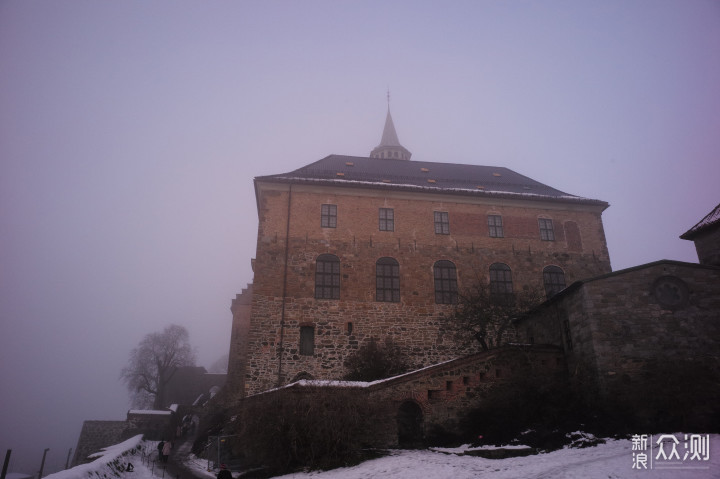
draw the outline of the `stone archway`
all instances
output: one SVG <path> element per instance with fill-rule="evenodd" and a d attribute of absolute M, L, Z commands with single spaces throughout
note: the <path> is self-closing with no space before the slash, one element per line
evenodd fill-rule
<path fill-rule="evenodd" d="M 423 446 L 423 413 L 421 407 L 415 402 L 410 400 L 406 400 L 399 406 L 397 417 L 398 441 L 398 445 L 403 448 L 417 448 Z"/>

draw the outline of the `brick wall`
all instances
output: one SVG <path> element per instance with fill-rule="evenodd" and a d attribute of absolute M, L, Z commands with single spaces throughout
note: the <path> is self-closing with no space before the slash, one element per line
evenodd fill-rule
<path fill-rule="evenodd" d="M 448 332 L 444 322 L 454 307 L 435 304 L 433 266 L 437 260 L 450 260 L 456 265 L 459 289 L 478 280 L 487 281 L 489 266 L 497 262 L 507 264 L 512 270 L 513 284 L 516 291 L 528 288 L 543 292 L 542 269 L 552 264 L 564 270 L 567 285 L 578 279 L 609 272 L 610 265 L 602 224 L 600 207 L 556 202 L 495 200 L 412 193 L 326 187 L 293 187 L 290 199 L 287 185 L 259 185 L 259 226 L 247 356 L 233 355 L 235 372 L 244 371 L 245 393 L 255 393 L 288 381 L 304 373 L 319 379 L 335 379 L 343 376 L 343 360 L 367 340 L 391 337 L 408 355 L 413 366 L 422 367 L 474 352 L 460 347 Z M 341 287 L 339 300 L 314 300 L 316 258 L 325 252 L 340 258 Z M 400 264 L 400 303 L 375 302 L 375 262 L 382 257 L 392 257 Z M 312 325 L 315 329 L 315 350 L 312 356 L 299 355 L 300 325 Z M 322 228 L 320 223 L 321 204 L 337 204 L 337 228 Z M 434 233 L 433 211 L 449 212 L 450 235 L 438 235 Z M 378 231 L 378 209 L 394 208 L 394 232 Z M 505 238 L 488 237 L 487 214 L 502 215 Z M 541 241 L 537 218 L 553 219 L 555 241 Z M 284 352 L 280 361 L 279 351 L 281 344 Z M 289 230 L 290 242 L 284 241 Z"/>

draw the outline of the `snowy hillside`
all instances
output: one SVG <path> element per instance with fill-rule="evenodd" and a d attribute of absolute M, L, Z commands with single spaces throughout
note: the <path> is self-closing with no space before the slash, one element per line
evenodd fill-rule
<path fill-rule="evenodd" d="M 692 447 L 686 447 L 683 434 L 677 433 L 677 460 L 673 455 L 670 442 L 666 442 L 662 454 L 656 445 L 651 454 L 648 448 L 648 469 L 634 469 L 633 464 L 638 451 L 633 449 L 633 443 L 630 439 L 610 440 L 598 446 L 580 449 L 565 449 L 543 454 L 500 460 L 461 455 L 466 449 L 444 449 L 408 451 L 404 450 L 393 451 L 389 456 L 369 461 L 354 467 L 336 469 L 331 471 L 299 473 L 281 476 L 286 479 L 369 479 L 373 478 L 394 479 L 467 479 L 481 477 L 496 479 L 560 479 L 569 478 L 596 479 L 687 479 L 720 478 L 720 435 L 709 435 L 709 449 L 696 451 Z M 142 441 L 139 435 L 120 444 L 105 449 L 94 462 L 50 475 L 44 479 L 94 479 L 106 477 L 118 477 L 122 479 L 150 479 L 162 477 L 162 469 L 145 467 L 140 459 L 143 451 L 153 451 L 155 443 Z M 186 465 L 195 468 L 199 477 L 215 477 L 205 470 L 206 461 L 187 460 Z M 131 461 L 135 467 L 131 473 L 121 470 Z M 690 460 L 691 452 L 697 453 L 695 459 Z M 663 460 L 663 454 L 674 460 Z"/>

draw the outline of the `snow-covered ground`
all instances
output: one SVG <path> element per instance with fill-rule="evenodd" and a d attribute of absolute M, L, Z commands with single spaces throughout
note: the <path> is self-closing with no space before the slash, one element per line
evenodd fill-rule
<path fill-rule="evenodd" d="M 633 443 L 630 439 L 610 440 L 598 446 L 580 449 L 564 449 L 548 453 L 507 459 L 488 459 L 460 454 L 466 449 L 422 450 L 412 451 L 400 450 L 392 452 L 389 456 L 364 462 L 358 466 L 321 472 L 294 473 L 282 477 L 286 479 L 367 479 L 371 478 L 396 479 L 415 478 L 432 479 L 459 479 L 483 477 L 494 479 L 559 479 L 570 478 L 593 479 L 633 479 L 720 478 L 720 435 L 709 435 L 709 450 L 704 451 L 693 461 L 682 457 L 693 448 L 687 449 L 682 434 L 677 433 L 678 442 L 677 449 L 680 460 L 668 461 L 655 461 L 650 470 L 650 454 L 648 454 L 648 469 L 633 469 L 634 456 Z M 154 479 L 163 477 L 163 469 L 152 470 L 141 463 L 141 451 L 153 451 L 155 443 L 145 442 L 138 436 L 121 444 L 105 449 L 94 462 L 50 475 L 44 479 L 95 479 L 105 477 L 119 477 L 123 479 Z M 204 460 L 190 459 L 185 463 L 196 470 L 201 477 L 215 477 L 205 469 L 207 464 Z M 124 472 L 119 469 L 131 461 L 136 468 L 131 472 Z M 670 444 L 666 442 L 665 455 L 672 456 Z M 657 446 L 653 451 L 652 457 L 659 453 Z"/>

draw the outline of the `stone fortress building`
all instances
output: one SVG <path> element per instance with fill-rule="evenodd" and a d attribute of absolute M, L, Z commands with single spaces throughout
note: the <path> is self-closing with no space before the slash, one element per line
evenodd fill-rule
<path fill-rule="evenodd" d="M 608 203 L 564 193 L 506 168 L 411 160 L 411 153 L 400 144 L 389 109 L 380 144 L 366 157 L 332 155 L 287 173 L 258 177 L 254 180 L 259 221 L 253 283 L 232 302 L 233 328 L 226 395 L 239 398 L 302 379 L 341 379 L 345 373 L 344 362 L 348 355 L 370 341 L 391 339 L 418 369 L 479 351 L 458 345 L 446 327 L 459 291 L 477 281 L 488 283 L 493 292 L 514 292 L 528 290 L 550 295 L 581 279 L 612 272 L 601 216 Z"/>

